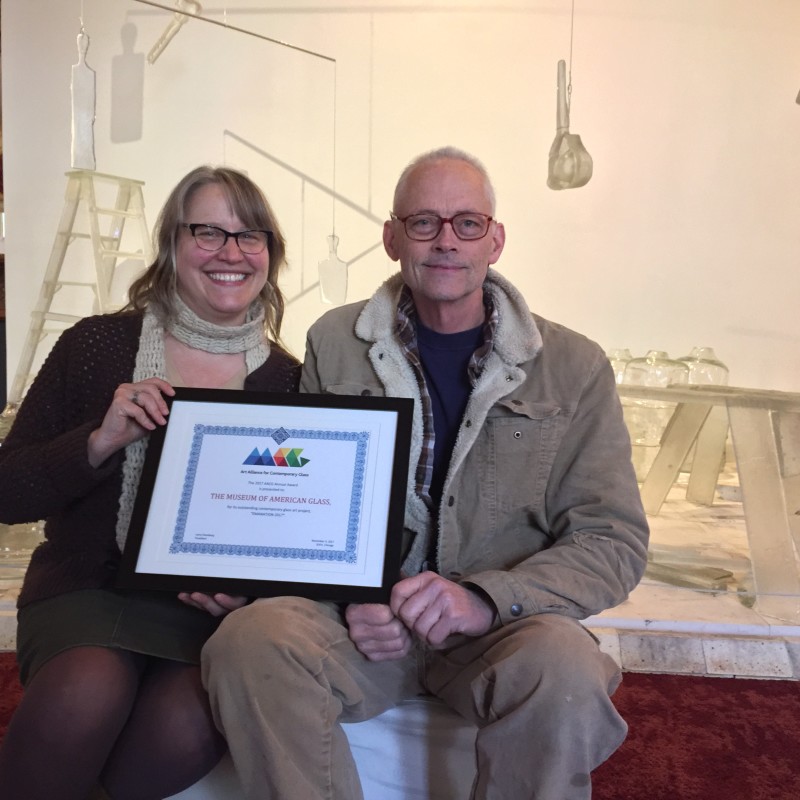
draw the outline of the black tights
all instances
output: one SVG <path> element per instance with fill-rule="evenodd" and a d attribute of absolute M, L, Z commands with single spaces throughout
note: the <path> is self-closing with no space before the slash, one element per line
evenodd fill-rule
<path fill-rule="evenodd" d="M 12 719 L 0 750 L 0 786 L 5 800 L 85 800 L 99 782 L 114 800 L 157 800 L 182 791 L 211 770 L 226 751 L 226 744 L 214 725 L 198 666 L 139 655 L 128 651 L 93 646 L 68 649 L 49 660 L 32 678 Z"/>

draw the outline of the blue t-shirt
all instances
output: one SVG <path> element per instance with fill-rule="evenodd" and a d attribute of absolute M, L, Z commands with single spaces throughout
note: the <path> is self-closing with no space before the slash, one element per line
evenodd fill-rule
<path fill-rule="evenodd" d="M 434 507 L 438 508 L 441 498 L 443 486 L 458 431 L 472 388 L 468 373 L 468 365 L 473 354 L 483 342 L 483 325 L 466 331 L 450 334 L 438 333 L 417 322 L 417 345 L 431 402 L 435 432 L 433 472 L 430 492 Z"/>

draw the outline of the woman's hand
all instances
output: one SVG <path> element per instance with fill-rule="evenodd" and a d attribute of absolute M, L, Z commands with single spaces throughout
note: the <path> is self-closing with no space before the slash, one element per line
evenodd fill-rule
<path fill-rule="evenodd" d="M 123 383 L 116 389 L 110 406 L 100 426 L 90 434 L 88 442 L 88 461 L 95 468 L 99 466 L 117 451 L 142 438 L 159 425 L 165 425 L 168 408 L 162 394 L 173 396 L 175 392 L 171 385 L 164 380 L 154 377 L 135 383 Z"/>
<path fill-rule="evenodd" d="M 208 612 L 213 616 L 218 617 L 224 616 L 233 611 L 247 604 L 249 598 L 243 597 L 233 597 L 225 594 L 219 593 L 211 595 L 199 592 L 183 592 L 178 595 L 180 600 L 186 604 Z"/>

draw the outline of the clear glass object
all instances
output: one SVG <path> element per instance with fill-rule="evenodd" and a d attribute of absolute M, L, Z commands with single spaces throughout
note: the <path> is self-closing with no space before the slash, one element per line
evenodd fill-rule
<path fill-rule="evenodd" d="M 321 298 L 322 302 L 339 306 L 345 302 L 347 291 L 347 263 L 338 257 L 337 252 L 339 237 L 332 234 L 327 237 L 329 250 L 328 257 L 319 263 L 319 281 Z"/>
<path fill-rule="evenodd" d="M 94 141 L 94 127 L 96 107 L 96 72 L 85 62 L 89 44 L 89 38 L 82 27 L 77 39 L 79 61 L 72 66 L 71 87 L 72 111 L 72 138 L 71 163 L 73 168 L 78 169 L 94 170 L 96 165 Z"/>
<path fill-rule="evenodd" d="M 712 347 L 694 347 L 688 355 L 681 357 L 680 361 L 686 364 L 689 370 L 688 377 L 688 383 L 693 384 L 716 385 L 728 385 L 729 369 L 723 362 L 718 359 Z"/>
<path fill-rule="evenodd" d="M 615 380 L 617 384 L 623 383 L 625 369 L 628 363 L 632 360 L 633 356 L 628 348 L 618 348 L 609 350 L 606 354 L 608 358 L 615 376 Z"/>
<path fill-rule="evenodd" d="M 196 15 L 200 15 L 202 11 L 202 5 L 196 0 L 176 0 L 176 4 L 177 10 L 167 27 L 153 46 L 148 54 L 147 59 L 148 63 L 154 64 L 167 46 L 176 35 L 180 29 L 188 20 L 187 14 Z"/>
<path fill-rule="evenodd" d="M 670 385 L 688 383 L 689 368 L 684 362 L 670 358 L 666 351 L 650 350 L 645 356 L 631 359 L 626 366 L 624 374 L 624 383 L 631 385 L 658 387 L 664 388 Z"/>
<path fill-rule="evenodd" d="M 547 186 L 552 189 L 559 190 L 581 187 L 589 182 L 593 172 L 593 162 L 579 135 L 569 132 L 569 123 L 570 105 L 566 83 L 566 65 L 564 60 L 559 60 L 557 68 L 557 131 L 549 152 Z"/>
<path fill-rule="evenodd" d="M 673 413 L 676 403 L 642 399 L 627 399 L 623 404 L 623 411 L 630 435 L 633 449 L 632 457 L 637 479 L 641 482 L 645 479 L 657 455 L 663 433 Z M 670 358 L 666 351 L 650 350 L 645 356 L 631 359 L 626 365 L 622 382 L 629 385 L 662 388 L 672 385 L 688 383 L 689 367 L 681 361 Z"/>
<path fill-rule="evenodd" d="M 0 445 L 1 445 L 9 431 L 16 417 L 17 410 L 19 404 L 14 402 L 8 402 L 0 415 Z"/>
<path fill-rule="evenodd" d="M 694 385 L 727 385 L 729 373 L 728 367 L 718 359 L 712 347 L 701 347 L 695 346 L 689 354 L 678 359 L 686 364 L 689 369 L 688 382 Z M 691 472 L 694 462 L 695 453 L 698 445 L 694 443 L 682 466 L 683 472 Z M 721 456 L 720 470 L 724 467 L 724 451 Z"/>

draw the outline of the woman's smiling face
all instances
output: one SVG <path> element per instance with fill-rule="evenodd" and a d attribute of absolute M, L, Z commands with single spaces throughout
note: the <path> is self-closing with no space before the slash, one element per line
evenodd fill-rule
<path fill-rule="evenodd" d="M 218 325 L 231 326 L 242 324 L 253 300 L 257 298 L 267 281 L 269 265 L 269 248 L 255 255 L 242 253 L 236 241 L 231 236 L 220 250 L 211 252 L 199 247 L 188 228 L 182 227 L 177 235 L 176 256 L 177 290 L 179 295 L 189 308 L 204 320 Z M 234 212 L 222 187 L 210 182 L 198 188 L 188 200 L 184 222 L 212 225 L 236 234 L 247 228 Z"/>

